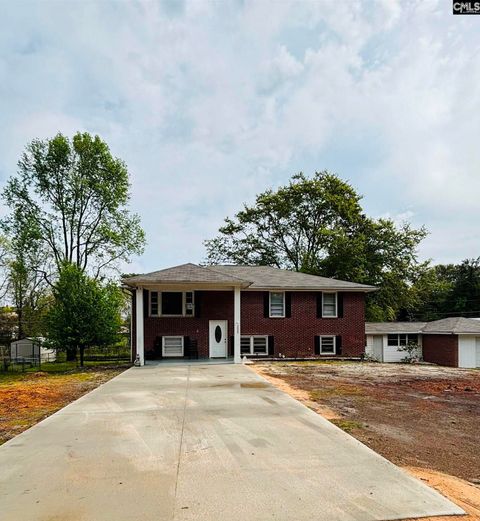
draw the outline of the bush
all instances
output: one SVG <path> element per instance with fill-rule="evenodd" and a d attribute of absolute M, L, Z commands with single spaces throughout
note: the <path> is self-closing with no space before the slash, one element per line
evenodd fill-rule
<path fill-rule="evenodd" d="M 422 358 L 420 354 L 420 347 L 417 342 L 409 342 L 407 345 L 398 347 L 399 351 L 404 351 L 408 354 L 401 360 L 404 363 L 416 363 L 421 362 Z"/>

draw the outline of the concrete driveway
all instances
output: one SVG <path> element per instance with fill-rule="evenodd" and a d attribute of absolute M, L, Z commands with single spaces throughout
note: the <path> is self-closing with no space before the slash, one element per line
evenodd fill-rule
<path fill-rule="evenodd" d="M 284 520 L 293 521 L 314 520 L 343 521 L 382 520 L 435 515 L 459 514 L 464 512 L 434 491 L 405 473 L 295 400 L 275 388 L 243 365 L 161 365 L 132 368 L 0 447 L 0 516 L 3 521 L 139 521 L 185 520 L 206 521 Z"/>

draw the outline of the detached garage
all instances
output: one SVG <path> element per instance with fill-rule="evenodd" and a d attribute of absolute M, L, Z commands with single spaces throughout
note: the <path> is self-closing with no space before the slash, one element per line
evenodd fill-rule
<path fill-rule="evenodd" d="M 406 356 L 406 352 L 401 350 L 401 347 L 415 341 L 419 346 L 419 355 L 427 362 L 453 367 L 472 368 L 480 367 L 480 320 L 457 317 L 444 319 L 430 322 L 404 322 L 366 323 L 366 353 L 383 362 L 399 362 Z"/>
<path fill-rule="evenodd" d="M 424 347 L 424 360 L 430 362 L 456 367 L 471 368 L 480 367 L 480 320 L 464 318 L 465 317 L 453 317 L 427 323 L 423 329 Z"/>

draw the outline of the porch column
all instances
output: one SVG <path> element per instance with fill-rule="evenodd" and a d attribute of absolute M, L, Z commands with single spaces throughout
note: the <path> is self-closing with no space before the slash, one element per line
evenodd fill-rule
<path fill-rule="evenodd" d="M 241 292 L 240 287 L 235 287 L 234 290 L 234 363 L 241 363 L 241 351 L 240 347 L 241 329 Z"/>
<path fill-rule="evenodd" d="M 136 288 L 136 351 L 139 356 L 140 365 L 144 366 L 144 321 L 143 298 L 143 288 Z"/>

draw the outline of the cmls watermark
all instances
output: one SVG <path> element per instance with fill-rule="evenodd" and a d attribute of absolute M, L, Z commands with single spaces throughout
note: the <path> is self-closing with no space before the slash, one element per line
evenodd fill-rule
<path fill-rule="evenodd" d="M 453 0 L 453 15 L 480 15 L 480 1 L 463 1 Z"/>

